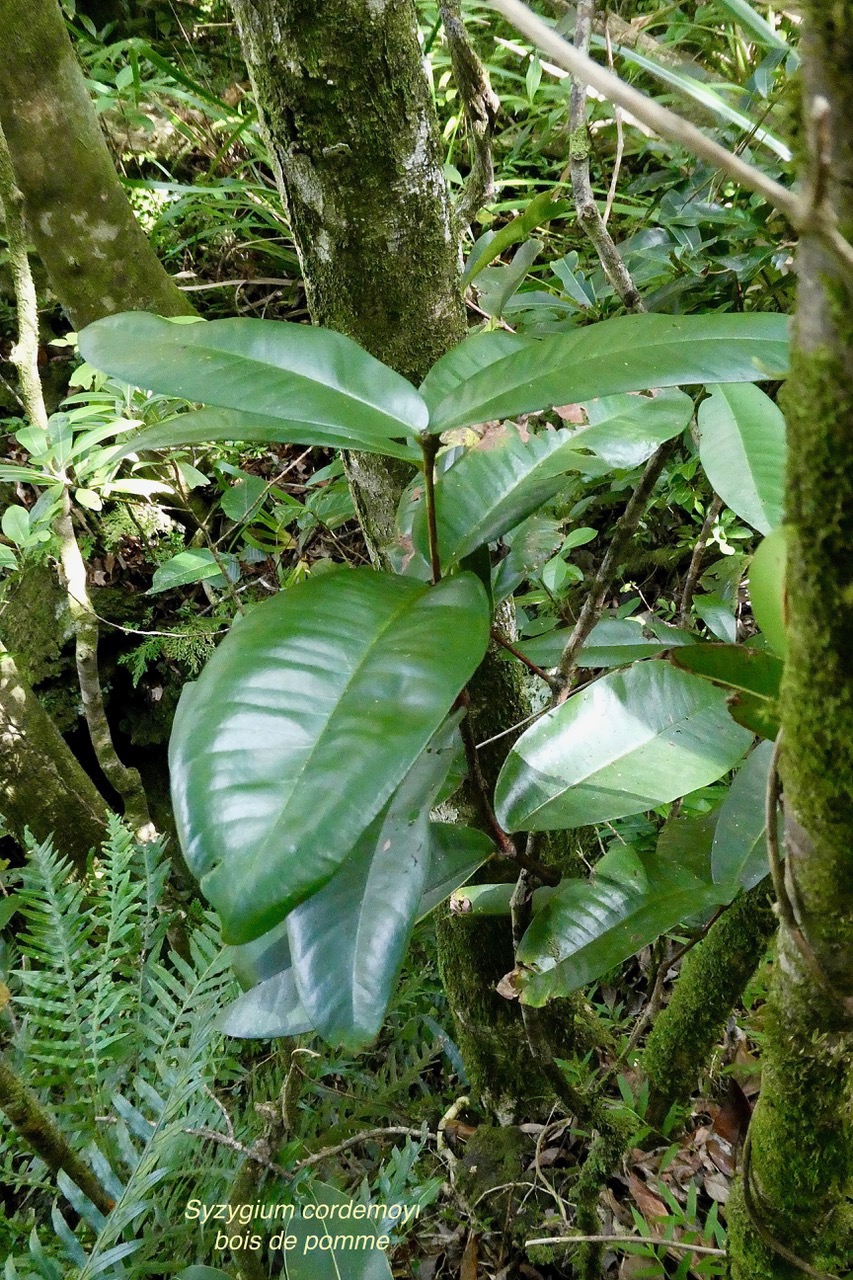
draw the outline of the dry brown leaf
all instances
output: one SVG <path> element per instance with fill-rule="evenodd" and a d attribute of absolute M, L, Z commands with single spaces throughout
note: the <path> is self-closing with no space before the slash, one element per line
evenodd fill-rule
<path fill-rule="evenodd" d="M 460 1280 L 478 1280 L 479 1272 L 479 1259 L 478 1236 L 472 1232 L 468 1236 L 460 1266 Z"/>
<path fill-rule="evenodd" d="M 634 1173 L 628 1173 L 628 1188 L 631 1195 L 640 1211 L 645 1219 L 668 1217 L 669 1210 L 662 1200 Z"/>

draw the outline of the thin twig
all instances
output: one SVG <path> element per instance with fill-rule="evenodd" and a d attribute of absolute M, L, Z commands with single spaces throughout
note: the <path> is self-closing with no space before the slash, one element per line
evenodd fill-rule
<path fill-rule="evenodd" d="M 718 1248 L 693 1244 L 686 1242 L 667 1239 L 663 1240 L 647 1237 L 626 1234 L 624 1235 L 573 1235 L 531 1239 L 526 1241 L 526 1246 L 571 1244 L 576 1243 L 596 1243 L 607 1244 L 626 1243 L 652 1245 L 664 1248 L 670 1248 L 712 1256 L 725 1257 L 726 1251 Z"/>
<path fill-rule="evenodd" d="M 603 215 L 603 224 L 607 226 L 616 196 L 624 151 L 624 131 L 622 109 L 618 104 L 614 104 L 614 117 L 616 125 L 617 141 L 612 173 Z M 605 16 L 604 25 L 608 64 L 612 72 L 614 68 L 613 52 L 610 29 L 610 14 Z"/>
<path fill-rule="evenodd" d="M 421 1129 L 402 1126 L 390 1126 L 360 1132 L 336 1145 L 322 1150 L 299 1161 L 294 1167 L 294 1172 L 317 1165 L 324 1160 L 339 1154 L 351 1147 L 367 1141 L 374 1141 L 384 1137 L 407 1136 L 423 1140 L 432 1139 L 433 1135 Z"/>
<path fill-rule="evenodd" d="M 692 600 L 699 577 L 702 559 L 708 540 L 722 508 L 722 501 L 715 493 L 709 506 L 693 551 L 690 564 L 685 579 L 679 603 L 679 621 L 681 626 L 685 626 L 689 623 Z"/>
<path fill-rule="evenodd" d="M 638 526 L 644 510 L 659 477 L 676 446 L 676 441 L 667 441 L 657 449 L 647 463 L 642 476 L 615 528 L 613 537 L 582 607 L 559 663 L 559 673 L 564 686 L 556 701 L 561 702 L 568 696 L 578 657 L 585 642 L 600 616 L 617 569 Z"/>
<path fill-rule="evenodd" d="M 546 683 L 553 691 L 562 688 L 561 684 L 552 674 L 540 667 L 503 636 L 499 630 L 493 627 L 490 632 L 492 640 L 516 658 L 534 674 Z"/>
<path fill-rule="evenodd" d="M 587 119 L 587 92 L 585 83 L 579 77 L 573 76 L 570 98 L 570 158 L 569 165 L 574 203 L 578 221 L 594 248 L 607 278 L 628 310 L 641 313 L 645 308 L 635 285 L 597 207 L 591 184 L 589 171 L 590 137 Z M 575 49 L 585 57 L 588 53 L 592 24 L 597 0 L 578 0 L 574 41 Z"/>
<path fill-rule="evenodd" d="M 682 117 L 626 83 L 617 76 L 578 51 L 519 0 L 489 0 L 490 4 L 509 21 L 532 43 L 570 73 L 594 88 L 612 103 L 620 105 L 641 123 L 658 135 L 681 146 L 711 166 L 721 170 L 737 183 L 763 197 L 784 215 L 796 232 L 816 234 L 846 268 L 853 269 L 853 246 L 842 234 L 832 219 L 831 211 L 815 207 L 811 192 L 801 196 L 777 182 L 710 138 Z"/>

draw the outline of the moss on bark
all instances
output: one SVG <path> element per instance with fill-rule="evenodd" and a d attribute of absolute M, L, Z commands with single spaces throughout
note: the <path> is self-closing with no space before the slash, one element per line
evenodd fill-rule
<path fill-rule="evenodd" d="M 705 938 L 686 957 L 669 1005 L 659 1015 L 647 1041 L 639 1066 L 650 1085 L 648 1122 L 659 1128 L 673 1104 L 686 1103 L 723 1030 L 726 1022 L 760 961 L 777 925 L 765 883 L 744 894 L 711 928 Z"/>
<path fill-rule="evenodd" d="M 785 791 L 788 897 L 824 978 L 817 982 L 792 930 L 782 926 L 763 1056 L 763 1087 L 751 1128 L 751 1195 L 763 1227 L 755 1225 L 741 1186 L 733 1198 L 729 1220 L 732 1280 L 790 1280 L 803 1272 L 768 1243 L 768 1235 L 800 1257 L 830 1270 L 849 1267 L 853 1239 L 843 1217 L 853 1174 L 853 1028 L 843 1002 L 853 1009 L 853 647 L 853 432 L 853 296 L 847 275 L 814 235 L 805 234 L 798 249 L 798 299 L 791 372 L 784 396 L 789 438 L 787 494 L 788 554 L 788 651 L 782 690 L 782 775 Z M 853 228 L 853 138 L 848 127 L 853 109 L 853 2 L 803 3 L 802 66 L 805 114 L 810 115 L 819 96 L 828 102 L 829 165 L 824 175 L 830 210 L 849 239 Z"/>
<path fill-rule="evenodd" d="M 50 279 L 54 292 L 78 328 L 104 315 L 127 310 L 144 309 L 167 315 L 191 314 L 194 309 L 165 272 L 136 221 L 122 189 L 73 50 L 57 0 L 34 0 L 25 6 L 13 0 L 0 0 L 0 84 L 0 124 L 6 137 L 32 241 Z"/>
<path fill-rule="evenodd" d="M 0 812 L 9 830 L 20 842 L 26 827 L 40 840 L 55 834 L 57 848 L 82 871 L 90 848 L 100 844 L 106 833 L 107 806 L 36 698 L 18 675 L 13 658 L 0 645 Z"/>

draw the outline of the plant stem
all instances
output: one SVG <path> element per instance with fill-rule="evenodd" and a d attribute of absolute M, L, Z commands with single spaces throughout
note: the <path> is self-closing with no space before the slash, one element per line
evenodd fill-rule
<path fill-rule="evenodd" d="M 424 461 L 425 496 L 427 520 L 429 551 L 433 584 L 439 583 L 441 577 L 441 567 L 438 540 L 435 501 L 435 479 L 434 468 L 435 460 L 440 444 L 439 437 L 432 435 L 426 435 L 420 440 Z"/>
<path fill-rule="evenodd" d="M 62 1170 L 102 1214 L 109 1214 L 115 1205 L 91 1169 L 70 1145 L 52 1118 L 35 1096 L 23 1083 L 4 1059 L 0 1056 L 0 1108 L 19 1135 L 38 1155 L 54 1174 Z"/>
<path fill-rule="evenodd" d="M 617 569 L 635 533 L 647 503 L 666 463 L 676 448 L 676 441 L 666 441 L 652 456 L 647 463 L 642 476 L 615 528 L 614 535 L 585 600 L 559 663 L 559 674 L 563 687 L 556 699 L 558 703 L 564 701 L 570 690 L 578 655 L 602 611 Z"/>
<path fill-rule="evenodd" d="M 558 691 L 562 686 L 558 679 L 540 667 L 503 636 L 497 628 L 493 627 L 490 632 L 492 640 L 511 654 L 533 673 L 547 684 L 553 691 Z"/>
<path fill-rule="evenodd" d="M 709 506 L 694 548 L 679 603 L 679 621 L 681 626 L 685 626 L 689 623 L 692 600 L 698 580 L 703 554 L 714 525 L 722 508 L 722 500 L 715 494 Z"/>
<path fill-rule="evenodd" d="M 589 167 L 589 133 L 587 123 L 587 91 L 584 83 L 579 77 L 573 76 L 570 98 L 570 171 L 574 203 L 579 224 L 593 245 L 605 274 L 628 310 L 634 312 L 646 311 L 641 297 L 597 206 L 591 185 Z M 585 57 L 588 53 L 592 26 L 596 8 L 596 0 L 579 0 L 573 46 Z"/>
<path fill-rule="evenodd" d="M 470 154 L 470 171 L 462 193 L 454 209 L 454 217 L 459 229 L 464 229 L 479 211 L 492 197 L 494 190 L 494 174 L 491 150 L 491 139 L 500 104 L 490 85 L 488 75 L 467 34 L 462 18 L 460 0 L 440 0 L 439 11 L 450 54 L 454 80 L 463 106 L 469 136 Z"/>

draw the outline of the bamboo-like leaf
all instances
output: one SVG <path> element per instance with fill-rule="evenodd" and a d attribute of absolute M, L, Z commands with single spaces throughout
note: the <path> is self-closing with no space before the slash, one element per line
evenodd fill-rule
<path fill-rule="evenodd" d="M 514 745 L 499 776 L 495 795 L 497 816 L 506 830 L 547 830 L 582 826 L 645 811 L 717 780 L 731 768 L 750 746 L 750 735 L 729 717 L 722 690 L 661 662 L 645 662 L 607 676 L 593 683 L 533 724 Z"/>
<path fill-rule="evenodd" d="M 261 935 L 330 879 L 418 758 L 484 654 L 490 626 L 485 592 L 474 575 L 462 574 L 432 586 L 359 568 L 322 575 L 256 606 L 226 637 L 195 685 L 186 688 L 176 715 L 170 748 L 173 799 L 183 851 L 205 894 L 220 913 L 226 942 L 245 942 Z"/>

